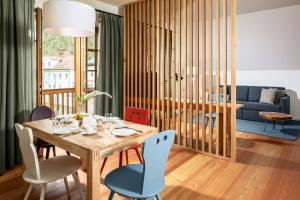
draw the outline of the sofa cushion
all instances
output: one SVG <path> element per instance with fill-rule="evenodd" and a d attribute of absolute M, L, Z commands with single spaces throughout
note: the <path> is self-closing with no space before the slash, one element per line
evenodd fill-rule
<path fill-rule="evenodd" d="M 244 109 L 260 111 L 279 112 L 280 110 L 280 105 L 269 104 L 256 102 L 245 102 L 243 108 Z"/>
<path fill-rule="evenodd" d="M 251 102 L 259 102 L 261 94 L 262 87 L 258 86 L 250 86 L 249 89 L 249 96 L 248 101 Z"/>
<path fill-rule="evenodd" d="M 280 99 L 285 96 L 286 96 L 285 91 L 286 90 L 277 90 L 275 95 L 274 104 L 279 104 L 280 103 Z"/>
<path fill-rule="evenodd" d="M 264 88 L 261 90 L 260 103 L 263 103 L 274 104 L 274 101 L 277 89 L 275 88 L 273 88 L 265 89 Z"/>
<path fill-rule="evenodd" d="M 248 101 L 248 92 L 249 86 L 236 86 L 236 100 L 239 101 Z M 232 95 L 231 94 L 231 88 L 230 86 L 226 87 L 228 88 L 228 94 Z M 230 97 L 231 99 L 231 96 Z"/>

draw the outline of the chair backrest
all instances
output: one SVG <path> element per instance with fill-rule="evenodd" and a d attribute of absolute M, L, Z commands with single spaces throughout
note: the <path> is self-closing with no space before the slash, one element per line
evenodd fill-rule
<path fill-rule="evenodd" d="M 148 125 L 149 121 L 149 114 L 147 109 L 138 108 L 130 107 L 126 107 L 125 109 L 124 120 L 127 121 L 136 123 L 144 125 Z"/>
<path fill-rule="evenodd" d="M 142 153 L 144 161 L 144 171 L 143 184 L 141 190 L 141 194 L 144 193 L 154 187 L 164 187 L 164 178 L 166 165 L 169 153 L 175 138 L 175 130 L 167 130 L 169 131 L 164 131 L 157 134 L 148 139 L 144 142 L 143 149 Z"/>
<path fill-rule="evenodd" d="M 31 121 L 35 121 L 44 119 L 48 119 L 52 117 L 53 117 L 53 113 L 51 109 L 52 108 L 50 108 L 46 106 L 38 106 L 32 111 L 30 119 Z"/>
<path fill-rule="evenodd" d="M 40 171 L 38 158 L 37 153 L 35 147 L 33 143 L 33 137 L 32 130 L 28 128 L 24 128 L 23 126 L 19 124 L 15 124 L 16 131 L 19 139 L 19 143 L 26 169 L 31 173 L 31 175 L 37 179 L 40 179 Z"/>

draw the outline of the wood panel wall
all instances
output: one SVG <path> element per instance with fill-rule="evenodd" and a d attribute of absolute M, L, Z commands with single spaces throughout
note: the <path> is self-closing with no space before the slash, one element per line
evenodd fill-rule
<path fill-rule="evenodd" d="M 150 116 L 151 125 L 157 127 L 161 130 L 176 129 L 176 144 L 207 154 L 219 157 L 235 159 L 236 100 L 235 79 L 236 68 L 235 57 L 235 40 L 236 0 L 144 0 L 128 4 L 123 7 L 124 15 L 125 44 L 124 53 L 124 91 L 125 106 L 131 106 L 148 109 Z M 229 88 L 231 92 L 231 98 L 226 98 Z M 228 84 L 228 77 L 231 77 L 230 84 Z"/>

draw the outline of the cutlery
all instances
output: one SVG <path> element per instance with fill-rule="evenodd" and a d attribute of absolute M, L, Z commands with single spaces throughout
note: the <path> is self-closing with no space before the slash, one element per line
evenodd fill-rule
<path fill-rule="evenodd" d="M 126 126 L 122 127 L 118 127 L 114 129 L 119 129 L 124 128 L 131 129 L 139 133 L 144 133 L 142 132 L 144 131 L 140 130 Z"/>
<path fill-rule="evenodd" d="M 73 132 L 69 134 L 61 136 L 61 138 L 62 138 L 75 135 L 80 133 L 80 131 L 75 131 L 77 132 Z"/>

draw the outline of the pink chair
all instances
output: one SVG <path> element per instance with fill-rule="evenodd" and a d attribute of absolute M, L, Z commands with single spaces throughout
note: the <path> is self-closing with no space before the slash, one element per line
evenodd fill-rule
<path fill-rule="evenodd" d="M 148 125 L 149 121 L 149 114 L 147 109 L 137 108 L 131 107 L 127 107 L 125 108 L 124 119 L 126 121 L 144 125 Z M 141 145 L 139 145 L 130 148 L 124 151 L 121 151 L 119 157 L 119 167 L 121 167 L 122 166 L 123 154 L 125 152 L 127 166 L 129 164 L 128 151 L 131 150 L 135 150 L 136 153 L 139 160 L 142 165 L 143 161 L 143 160 L 141 155 L 139 151 L 139 146 Z M 101 175 L 105 165 L 108 158 L 108 157 L 106 157 L 103 162 L 102 166 L 101 167 L 100 173 Z"/>

